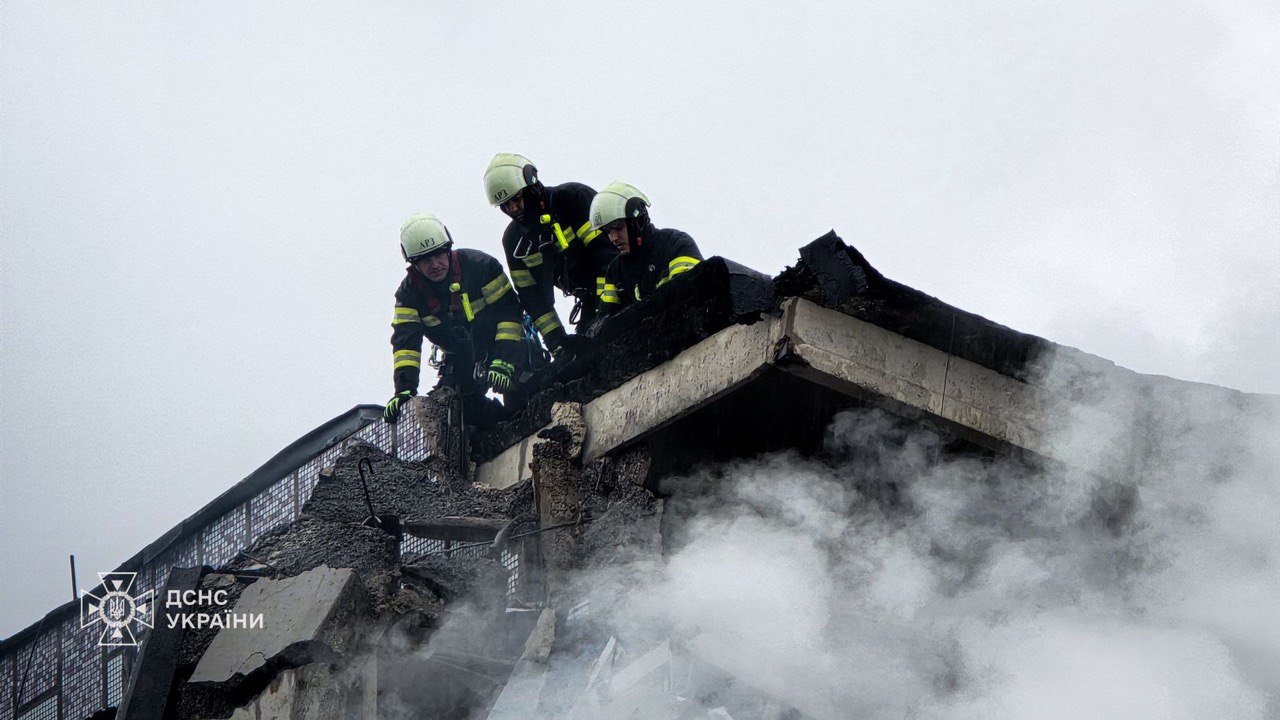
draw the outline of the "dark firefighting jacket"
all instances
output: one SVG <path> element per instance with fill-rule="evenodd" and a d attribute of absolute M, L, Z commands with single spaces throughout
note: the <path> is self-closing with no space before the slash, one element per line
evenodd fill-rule
<path fill-rule="evenodd" d="M 449 275 L 441 282 L 433 282 L 411 265 L 395 294 L 395 312 L 392 324 L 393 374 L 396 392 L 418 389 L 423 337 L 469 366 L 460 369 L 469 374 L 473 363 L 501 359 L 517 367 L 522 348 L 522 316 L 519 304 L 500 262 L 495 258 L 478 250 L 461 249 L 452 251 Z"/>
<path fill-rule="evenodd" d="M 566 332 L 554 308 L 554 289 L 559 288 L 583 301 L 580 323 L 589 320 L 596 312 L 606 270 L 618 252 L 598 230 L 592 230 L 588 217 L 591 202 L 596 193 L 592 188 L 580 183 L 570 182 L 544 188 L 542 200 L 537 207 L 526 207 L 525 214 L 528 224 L 513 219 L 503 234 L 502 243 L 508 266 L 521 304 L 549 345 L 555 346 Z"/>
<path fill-rule="evenodd" d="M 641 235 L 642 244 L 627 254 L 618 256 L 607 269 L 601 299 L 601 312 L 607 314 L 647 297 L 657 288 L 662 286 L 678 275 L 690 269 L 703 259 L 695 242 L 687 233 L 673 229 L 657 229 L 651 223 Z"/>

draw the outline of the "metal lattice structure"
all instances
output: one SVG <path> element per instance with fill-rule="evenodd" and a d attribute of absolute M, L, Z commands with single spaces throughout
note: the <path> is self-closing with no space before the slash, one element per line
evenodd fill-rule
<path fill-rule="evenodd" d="M 53 693 L 47 693 L 43 698 L 30 704 L 17 716 L 17 720 L 57 720 L 59 711 L 58 697 Z"/>
<path fill-rule="evenodd" d="M 61 706 L 66 717 L 86 717 L 103 706 L 102 681 L 104 670 L 104 652 L 97 644 L 98 634 L 79 627 L 78 618 L 72 618 L 73 622 L 64 623 L 62 637 L 63 675 L 61 685 Z"/>
<path fill-rule="evenodd" d="M 135 596 L 149 590 L 160 600 L 171 568 L 224 565 L 268 532 L 295 520 L 318 482 L 320 470 L 333 465 L 351 441 L 367 442 L 404 460 L 426 460 L 436 449 L 417 419 L 415 402 L 400 423 L 391 426 L 379 421 L 381 406 L 360 406 L 307 434 L 254 473 L 122 566 L 119 570 L 137 573 L 132 591 Z M 134 648 L 100 648 L 101 626 L 81 627 L 78 604 L 68 603 L 50 613 L 44 620 L 0 642 L 0 720 L 80 720 L 106 708 L 117 707 L 123 698 Z M 438 541 L 421 540 L 421 547 L 405 548 L 418 552 L 444 548 Z"/>

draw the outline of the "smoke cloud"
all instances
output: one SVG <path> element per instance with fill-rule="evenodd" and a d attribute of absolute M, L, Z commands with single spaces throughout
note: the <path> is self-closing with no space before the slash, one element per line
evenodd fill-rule
<path fill-rule="evenodd" d="M 738 688 L 773 695 L 809 716 L 824 718 L 1280 718 L 1280 534 L 1275 530 L 1280 503 L 1277 403 L 1221 389 L 1119 372 L 1083 379 L 1064 367 L 1051 367 L 1039 381 L 1055 394 L 1092 405 L 1089 414 L 1051 408 L 1063 421 L 1054 440 L 1065 462 L 1026 464 L 1005 457 L 957 451 L 934 435 L 876 410 L 840 413 L 828 429 L 822 458 L 778 454 L 709 470 L 677 481 L 666 511 L 674 521 L 664 562 L 593 570 L 578 578 L 606 630 L 636 657 L 668 636 L 701 661 L 724 672 Z"/>

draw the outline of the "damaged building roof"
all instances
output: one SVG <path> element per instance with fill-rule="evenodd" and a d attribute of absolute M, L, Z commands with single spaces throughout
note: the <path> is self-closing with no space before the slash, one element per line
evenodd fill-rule
<path fill-rule="evenodd" d="M 1094 356 L 1001 326 L 886 278 L 832 232 L 802 248 L 798 262 L 773 278 L 719 257 L 705 261 L 653 296 L 588 329 L 589 343 L 569 361 L 556 363 L 529 379 L 531 400 L 524 409 L 476 436 L 465 459 L 448 388 L 414 400 L 398 426 L 376 423 L 381 407 L 359 406 L 313 431 L 121 566 L 163 597 L 166 590 L 194 592 L 205 601 L 182 609 L 197 616 L 262 616 L 261 628 L 155 624 L 136 657 L 127 650 L 96 654 L 82 641 L 79 672 L 64 669 L 75 654 L 47 651 L 79 625 L 74 602 L 0 644 L 0 720 L 120 713 L 126 718 L 371 717 L 627 717 L 644 697 L 667 697 L 666 717 L 837 717 L 821 700 L 763 686 L 727 699 L 714 691 L 729 673 L 674 636 L 626 650 L 592 621 L 592 594 L 566 581 L 575 569 L 660 555 L 681 531 L 665 480 L 694 466 L 776 450 L 817 451 L 831 418 L 850 408 L 875 407 L 936 434 L 945 453 L 1000 454 L 1026 463 L 1059 462 L 1046 437 L 1050 411 L 1102 415 L 1106 376 L 1123 372 L 1145 391 L 1212 392 L 1244 405 L 1272 399 L 1132 373 Z M 1067 382 L 1042 377 L 1047 358 L 1069 369 Z M 111 694 L 109 672 L 116 656 L 119 689 Z"/>

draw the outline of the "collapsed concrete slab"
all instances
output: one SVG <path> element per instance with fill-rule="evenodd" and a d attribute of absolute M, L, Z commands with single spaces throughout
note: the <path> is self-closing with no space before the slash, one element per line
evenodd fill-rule
<path fill-rule="evenodd" d="M 293 577 L 277 579 L 262 579 L 249 586 L 241 595 L 233 610 L 237 615 L 262 616 L 261 627 L 235 627 L 220 630 L 202 657 L 190 679 L 192 683 L 226 684 L 249 676 L 270 663 L 298 666 L 313 662 L 331 660 L 341 655 L 352 643 L 352 620 L 359 615 L 359 586 L 351 569 L 322 566 Z"/>

